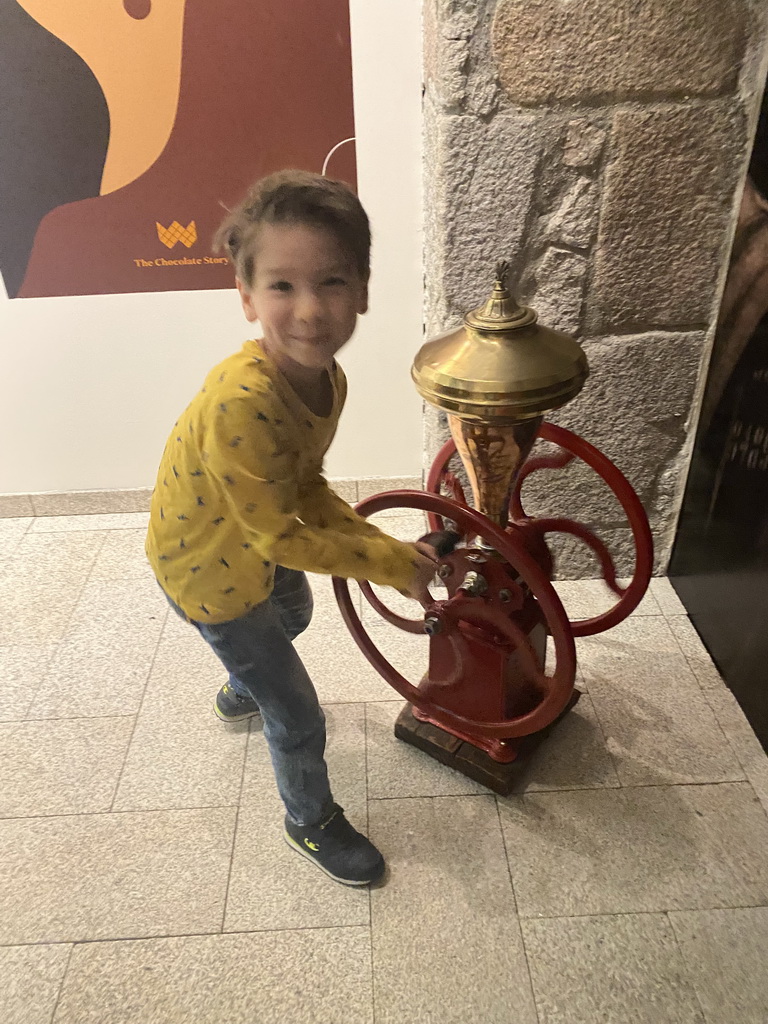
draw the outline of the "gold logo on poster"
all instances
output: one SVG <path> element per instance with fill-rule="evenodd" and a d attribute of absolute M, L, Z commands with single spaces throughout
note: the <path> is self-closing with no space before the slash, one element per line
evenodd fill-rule
<path fill-rule="evenodd" d="M 180 242 L 189 249 L 197 240 L 197 234 L 196 223 L 193 219 L 185 228 L 178 221 L 174 221 L 168 228 L 163 227 L 160 223 L 156 222 L 157 234 L 160 242 L 170 249 Z"/>

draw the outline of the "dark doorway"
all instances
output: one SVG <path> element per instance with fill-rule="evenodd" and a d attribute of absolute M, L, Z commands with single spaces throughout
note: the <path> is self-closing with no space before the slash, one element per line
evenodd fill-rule
<path fill-rule="evenodd" d="M 683 508 L 669 572 L 670 578 L 700 635 L 763 745 L 768 751 L 768 92 L 764 98 L 759 126 L 742 203 Z"/>

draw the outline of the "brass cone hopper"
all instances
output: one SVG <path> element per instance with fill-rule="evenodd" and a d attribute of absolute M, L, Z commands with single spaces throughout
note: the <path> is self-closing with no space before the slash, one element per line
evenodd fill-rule
<path fill-rule="evenodd" d="M 473 488 L 476 508 L 502 527 L 507 526 L 509 499 L 520 467 L 529 454 L 544 414 L 564 405 L 580 392 L 588 374 L 587 359 L 580 345 L 569 336 L 539 325 L 535 311 L 519 305 L 507 289 L 508 263 L 498 264 L 493 291 L 484 305 L 465 315 L 463 326 L 427 342 L 417 354 L 411 373 L 420 395 L 432 405 L 446 412 L 452 435 Z"/>

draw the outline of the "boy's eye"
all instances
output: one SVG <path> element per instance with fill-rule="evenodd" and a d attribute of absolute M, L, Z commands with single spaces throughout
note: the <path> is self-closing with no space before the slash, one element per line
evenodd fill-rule
<path fill-rule="evenodd" d="M 323 282 L 326 286 L 342 286 L 346 284 L 346 280 L 341 277 L 335 276 L 327 279 Z"/>
<path fill-rule="evenodd" d="M 275 290 L 282 292 L 287 292 L 291 290 L 292 286 L 289 282 L 281 280 L 275 282 L 270 285 L 270 289 Z"/>

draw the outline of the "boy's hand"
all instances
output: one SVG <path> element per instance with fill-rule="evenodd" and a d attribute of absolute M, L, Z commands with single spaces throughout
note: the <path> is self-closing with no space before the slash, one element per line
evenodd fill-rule
<path fill-rule="evenodd" d="M 434 548 L 424 542 L 417 542 L 413 544 L 415 569 L 414 576 L 410 585 L 400 593 L 407 597 L 424 603 L 430 600 L 428 588 L 435 575 L 438 558 Z"/>
<path fill-rule="evenodd" d="M 457 546 L 463 539 L 461 534 L 457 532 L 449 530 L 436 531 L 431 532 L 419 538 L 416 544 L 425 544 L 432 548 L 439 558 L 447 556 L 454 551 Z"/>

